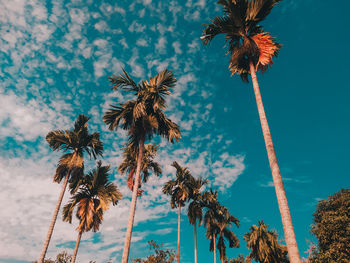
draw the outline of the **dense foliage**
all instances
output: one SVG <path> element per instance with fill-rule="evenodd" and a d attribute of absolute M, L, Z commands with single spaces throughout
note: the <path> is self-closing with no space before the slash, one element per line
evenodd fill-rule
<path fill-rule="evenodd" d="M 314 220 L 311 231 L 313 235 L 315 235 L 318 240 L 317 247 L 313 251 L 309 261 L 312 263 L 337 262 L 350 262 L 350 189 L 343 189 L 333 195 L 329 196 L 328 200 L 323 200 L 318 203 L 316 212 L 313 214 Z"/>
<path fill-rule="evenodd" d="M 247 243 L 247 247 L 251 250 L 247 258 L 247 262 L 251 262 L 251 259 L 261 263 L 285 263 L 289 262 L 287 255 L 287 248 L 283 245 L 279 244 L 278 239 L 278 234 L 274 231 L 268 230 L 268 226 L 263 221 L 259 221 L 258 226 L 256 225 L 251 226 L 250 231 L 244 235 L 244 239 Z"/>
<path fill-rule="evenodd" d="M 152 241 L 148 241 L 149 247 L 150 245 L 150 250 L 154 250 L 153 254 L 144 259 L 138 258 L 132 260 L 133 263 L 170 263 L 174 262 L 175 256 L 175 251 L 171 249 L 163 249 L 163 245 L 157 245 L 156 241 L 150 240 Z"/>

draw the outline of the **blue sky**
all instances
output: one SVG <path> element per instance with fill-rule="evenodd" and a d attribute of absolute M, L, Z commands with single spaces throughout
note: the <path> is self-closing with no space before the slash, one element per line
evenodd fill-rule
<path fill-rule="evenodd" d="M 173 177 L 174 169 L 169 165 L 175 160 L 190 169 L 193 175 L 208 178 L 212 187 L 220 191 L 220 199 L 241 222 L 240 229 L 232 228 L 241 241 L 241 248 L 228 250 L 228 256 L 248 253 L 242 238 L 251 225 L 262 219 L 283 238 L 283 232 L 251 84 L 242 83 L 238 76 L 230 76 L 223 37 L 218 37 L 208 46 L 203 46 L 200 41 L 203 25 L 222 11 L 215 1 L 204 0 L 172 1 L 141 0 L 135 1 L 78 1 L 0 0 L 0 63 L 0 167 L 1 189 L 0 262 L 27 262 L 38 258 L 61 186 L 51 182 L 59 154 L 51 152 L 44 138 L 49 130 L 70 128 L 75 118 L 81 113 L 90 116 L 89 127 L 91 131 L 99 131 L 105 146 L 103 162 L 112 165 L 112 177 L 125 196 L 121 203 L 107 212 L 100 233 L 84 233 L 79 250 L 78 261 L 96 260 L 103 263 L 110 258 L 119 263 L 122 250 L 131 194 L 126 188 L 125 179 L 115 171 L 121 160 L 121 147 L 126 134 L 108 131 L 101 118 L 112 102 L 124 102 L 128 97 L 111 91 L 107 77 L 120 72 L 122 66 L 137 80 L 148 78 L 167 67 L 173 71 L 179 81 L 168 103 L 168 115 L 180 125 L 183 137 L 180 142 L 172 145 L 158 139 L 160 150 L 158 160 L 162 165 L 164 173 L 160 179 L 152 178 L 145 187 L 145 195 L 138 201 L 131 253 L 131 257 L 147 256 L 147 240 L 156 240 L 171 248 L 176 248 L 176 215 L 161 192 L 161 184 Z M 349 188 L 349 173 L 347 167 L 350 143 L 348 134 L 350 109 L 348 101 L 350 93 L 347 80 L 350 55 L 347 51 L 348 43 L 346 12 L 350 6 L 345 0 L 333 5 L 325 1 L 308 0 L 304 1 L 282 1 L 264 23 L 265 29 L 280 40 L 283 47 L 272 68 L 263 75 L 257 75 L 289 202 L 299 248 L 302 256 L 307 249 L 307 240 L 312 240 L 309 231 L 316 202 L 344 188 Z M 47 256 L 52 257 L 62 250 L 72 252 L 76 236 L 76 220 L 72 225 L 62 222 L 59 217 Z M 193 230 L 184 214 L 182 220 L 182 258 L 184 263 L 193 261 Z M 209 243 L 204 236 L 204 229 L 199 229 L 199 262 L 211 262 L 212 255 L 208 252 Z M 87 161 L 87 169 L 92 168 L 95 163 Z M 64 202 L 70 197 L 66 194 Z"/>

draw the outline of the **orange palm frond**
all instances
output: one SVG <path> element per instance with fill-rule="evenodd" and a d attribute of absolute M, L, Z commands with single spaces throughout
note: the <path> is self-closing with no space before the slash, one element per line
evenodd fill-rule
<path fill-rule="evenodd" d="M 252 38 L 257 45 L 259 50 L 259 58 L 258 62 L 256 66 L 257 69 L 261 69 L 263 72 L 269 65 L 273 64 L 272 58 L 277 54 L 281 46 L 281 45 L 275 42 L 274 43 L 274 38 L 267 33 L 264 32 L 253 36 Z"/>

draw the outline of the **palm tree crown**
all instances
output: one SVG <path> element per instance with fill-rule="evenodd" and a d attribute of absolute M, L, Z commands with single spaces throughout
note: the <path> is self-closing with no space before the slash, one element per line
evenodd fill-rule
<path fill-rule="evenodd" d="M 208 183 L 208 180 L 203 180 L 202 178 L 198 178 L 198 179 L 193 180 L 193 183 L 191 191 L 190 200 L 192 200 L 189 205 L 188 208 L 188 213 L 189 223 L 193 225 L 195 225 L 198 220 L 199 227 L 202 223 L 203 219 L 203 196 L 201 192 L 201 188 L 202 189 L 204 185 Z"/>
<path fill-rule="evenodd" d="M 145 184 L 147 182 L 151 172 L 153 172 L 154 175 L 159 176 L 163 173 L 160 166 L 157 162 L 153 161 L 157 154 L 158 146 L 153 144 L 149 144 L 145 146 L 142 157 L 141 169 L 142 175 L 142 180 Z M 124 149 L 123 155 L 124 157 L 123 162 L 119 165 L 118 169 L 122 175 L 123 174 L 128 173 L 127 183 L 130 190 L 133 190 L 134 180 L 134 175 L 136 171 L 137 165 L 137 153 L 134 148 L 128 145 Z M 138 196 L 142 194 L 142 190 L 139 190 Z"/>
<path fill-rule="evenodd" d="M 248 81 L 248 75 L 250 72 L 250 61 L 254 64 L 257 70 L 265 71 L 272 62 L 272 57 L 277 55 L 281 46 L 270 35 L 263 31 L 262 25 L 257 24 L 268 16 L 272 9 L 280 0 L 219 0 L 218 4 L 222 5 L 224 10 L 224 16 L 220 17 L 215 17 L 210 24 L 206 26 L 201 38 L 207 45 L 217 34 L 225 34 L 225 38 L 228 43 L 228 52 L 226 52 L 231 54 L 229 68 L 233 74 L 238 73 L 244 81 Z"/>
<path fill-rule="evenodd" d="M 254 225 L 250 227 L 250 231 L 244 235 L 244 239 L 247 243 L 247 247 L 252 250 L 247 258 L 248 263 L 252 259 L 261 263 L 278 263 L 289 262 L 287 258 L 287 248 L 284 246 L 278 243 L 278 236 L 276 232 L 267 229 L 268 227 L 263 221 L 259 221 L 258 226 Z"/>
<path fill-rule="evenodd" d="M 65 153 L 60 159 L 54 177 L 54 182 L 60 183 L 65 176 L 69 176 L 70 189 L 73 193 L 79 187 L 79 183 L 83 173 L 84 164 L 83 157 L 84 152 L 96 159 L 97 156 L 102 156 L 103 148 L 103 144 L 100 140 L 100 135 L 97 131 L 89 135 L 88 124 L 89 117 L 80 114 L 74 124 L 74 128 L 71 130 L 55 130 L 48 133 L 46 139 L 53 151 L 59 151 L 61 150 L 65 152 L 69 151 L 69 153 Z"/>
<path fill-rule="evenodd" d="M 116 105 L 112 105 L 110 110 L 105 113 L 103 120 L 108 126 L 110 130 L 116 130 L 119 126 L 124 130 L 129 131 L 129 142 L 137 148 L 139 141 L 143 138 L 152 139 L 155 134 L 165 137 L 171 142 L 178 141 L 181 137 L 178 125 L 168 119 L 163 111 L 165 108 L 165 96 L 171 94 L 171 89 L 175 86 L 176 80 L 172 72 L 166 69 L 148 81 L 146 80 L 142 81 L 137 85 L 123 69 L 123 75 L 117 76 L 113 76 L 109 78 L 113 86 L 112 89 L 116 90 L 120 89 L 134 93 L 136 98 L 123 104 Z"/>
<path fill-rule="evenodd" d="M 77 192 L 72 197 L 69 203 L 64 206 L 63 211 L 63 220 L 71 223 L 73 210 L 77 206 L 76 216 L 80 220 L 80 224 L 77 229 L 80 231 L 86 232 L 92 229 L 94 232 L 98 231 L 100 225 L 103 219 L 103 213 L 108 209 L 110 204 L 116 205 L 122 196 L 116 185 L 108 181 L 110 166 L 102 166 L 100 160 L 97 164 L 97 168 L 87 174 Z"/>
<path fill-rule="evenodd" d="M 171 196 L 171 207 L 174 208 L 181 206 L 182 207 L 184 206 L 186 201 L 188 201 L 191 195 L 192 191 L 192 187 L 194 183 L 194 179 L 187 167 L 184 168 L 179 165 L 175 160 L 172 165 L 172 166 L 176 168 L 176 179 L 166 182 L 166 183 L 163 188 L 163 193 Z"/>

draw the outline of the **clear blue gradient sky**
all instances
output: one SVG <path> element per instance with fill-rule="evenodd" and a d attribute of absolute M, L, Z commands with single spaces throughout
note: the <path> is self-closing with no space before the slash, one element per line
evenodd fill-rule
<path fill-rule="evenodd" d="M 126 187 L 126 179 L 117 173 L 116 169 L 121 160 L 121 148 L 125 137 L 125 133 L 108 131 L 101 118 L 111 103 L 126 101 L 128 97 L 111 91 L 107 76 L 120 73 L 123 66 L 136 80 L 148 78 L 167 67 L 173 71 L 179 81 L 168 103 L 168 114 L 182 129 L 183 139 L 172 146 L 159 138 L 154 141 L 161 145 L 158 159 L 165 172 L 160 179 L 153 178 L 144 188 L 146 193 L 138 202 L 131 254 L 131 258 L 148 255 L 147 240 L 157 240 L 169 248 L 176 248 L 177 215 L 170 208 L 167 197 L 161 195 L 161 185 L 175 174 L 170 164 L 174 161 L 189 167 L 193 175 L 208 178 L 212 188 L 219 190 L 220 200 L 241 222 L 241 227 L 232 229 L 241 240 L 240 249 L 228 249 L 229 257 L 248 253 L 243 237 L 251 225 L 262 219 L 283 238 L 283 232 L 251 84 L 243 83 L 238 76 L 230 76 L 223 37 L 218 37 L 208 46 L 203 46 L 200 40 L 204 24 L 222 12 L 216 1 L 202 0 L 174 1 L 147 0 L 127 1 L 78 1 L 0 0 L 0 79 L 0 173 L 1 187 L 0 262 L 27 262 L 38 258 L 61 186 L 51 181 L 60 154 L 52 153 L 44 139 L 49 130 L 70 128 L 80 112 L 91 117 L 89 127 L 91 131 L 99 131 L 105 146 L 103 162 L 112 166 L 111 179 L 119 186 L 125 197 L 121 203 L 107 212 L 100 233 L 84 233 L 79 249 L 78 262 L 93 260 L 104 262 L 111 258 L 115 262 L 120 262 L 131 194 Z M 349 138 L 350 116 L 348 72 L 349 68 L 348 1 L 331 2 L 311 0 L 299 1 L 285 0 L 278 5 L 264 23 L 265 30 L 278 38 L 283 47 L 272 68 L 258 77 L 269 123 L 284 181 L 300 252 L 304 256 L 308 247 L 307 240 L 312 240 L 309 231 L 316 202 L 350 185 L 348 168 L 350 143 Z M 64 250 L 72 253 L 75 242 L 77 221 L 71 225 L 62 221 L 59 217 L 48 253 L 49 258 Z M 193 262 L 193 229 L 184 213 L 182 218 L 181 249 L 183 263 Z M 199 262 L 210 262 L 213 258 L 202 227 L 198 234 Z M 87 170 L 93 168 L 94 161 L 87 161 Z M 64 202 L 70 197 L 67 192 Z"/>

